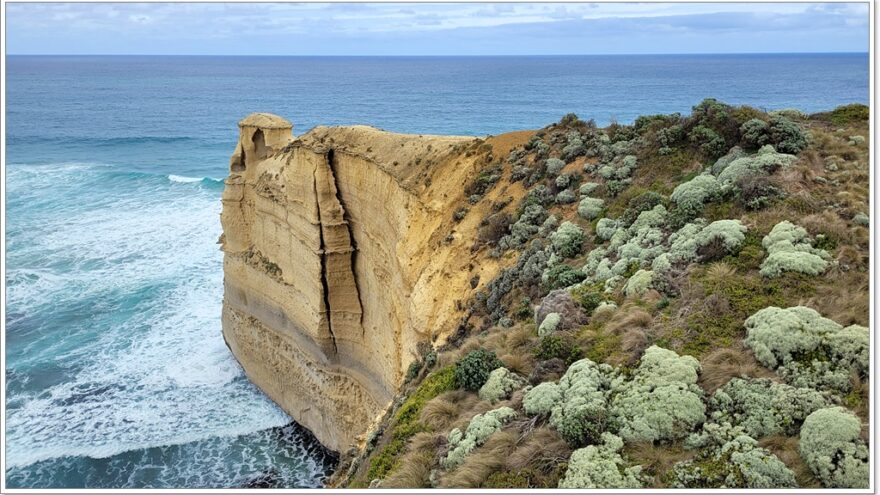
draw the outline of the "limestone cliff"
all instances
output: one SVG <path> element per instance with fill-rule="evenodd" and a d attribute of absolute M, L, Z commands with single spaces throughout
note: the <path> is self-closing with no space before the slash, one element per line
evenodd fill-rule
<path fill-rule="evenodd" d="M 462 315 L 462 305 L 480 286 L 472 280 L 491 280 L 499 268 L 496 262 L 474 264 L 471 248 L 478 222 L 472 218 L 454 225 L 451 212 L 464 200 L 465 187 L 491 157 L 491 148 L 476 138 L 394 134 L 363 126 L 329 128 L 320 126 L 294 139 L 291 124 L 278 116 L 255 113 L 240 122 L 240 138 L 233 155 L 223 197 L 222 215 L 225 286 L 222 321 L 224 338 L 250 379 L 297 421 L 311 430 L 326 447 L 342 452 L 363 441 L 362 436 L 390 404 L 420 343 L 437 344 L 454 331 Z"/>

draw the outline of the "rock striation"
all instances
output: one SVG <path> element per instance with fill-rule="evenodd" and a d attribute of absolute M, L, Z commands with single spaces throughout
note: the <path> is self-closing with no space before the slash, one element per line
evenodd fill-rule
<path fill-rule="evenodd" d="M 470 248 L 480 217 L 453 224 L 453 206 L 463 201 L 466 186 L 487 158 L 475 151 L 483 141 L 470 137 L 399 135 L 364 126 L 317 127 L 294 139 L 290 122 L 270 114 L 252 114 L 239 123 L 240 137 L 233 154 L 223 196 L 221 247 L 224 253 L 223 334 L 229 348 L 242 365 L 249 379 L 329 448 L 340 452 L 363 443 L 363 434 L 380 418 L 401 386 L 407 368 L 426 344 L 436 345 L 455 330 L 463 313 L 463 303 L 481 287 L 470 282 L 475 278 L 491 280 L 499 266 L 491 263 L 474 265 Z"/>

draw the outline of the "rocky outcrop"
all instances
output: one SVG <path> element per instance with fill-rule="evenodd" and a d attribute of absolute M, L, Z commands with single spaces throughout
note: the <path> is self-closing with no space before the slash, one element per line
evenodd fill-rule
<path fill-rule="evenodd" d="M 294 140 L 291 123 L 269 114 L 254 114 L 239 122 L 240 138 L 233 155 L 224 193 L 222 214 L 225 287 L 222 322 L 225 340 L 251 380 L 328 448 L 341 452 L 364 441 L 362 436 L 390 404 L 420 343 L 438 344 L 457 327 L 464 302 L 480 287 L 471 287 L 470 279 L 491 280 L 499 267 L 491 263 L 474 265 L 470 247 L 480 217 L 453 224 L 452 207 L 464 199 L 464 188 L 490 155 L 476 138 L 392 134 L 365 126 L 316 128 Z"/>

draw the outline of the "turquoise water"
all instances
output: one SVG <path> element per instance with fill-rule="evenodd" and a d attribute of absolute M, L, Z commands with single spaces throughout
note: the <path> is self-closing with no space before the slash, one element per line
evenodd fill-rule
<path fill-rule="evenodd" d="M 332 462 L 311 438 L 248 382 L 223 343 L 220 327 L 222 256 L 218 249 L 220 196 L 229 156 L 237 139 L 236 121 L 252 111 L 270 111 L 291 119 L 297 134 L 315 125 L 365 123 L 400 132 L 482 134 L 541 127 L 572 111 L 605 125 L 615 119 L 625 123 L 644 113 L 685 112 L 705 97 L 772 108 L 798 107 L 811 113 L 847 103 L 868 101 L 868 57 L 855 55 L 409 58 L 73 57 L 7 57 L 7 254 L 6 293 L 7 480 L 10 487 L 235 487 L 262 473 L 272 473 L 283 486 L 318 487 Z"/>

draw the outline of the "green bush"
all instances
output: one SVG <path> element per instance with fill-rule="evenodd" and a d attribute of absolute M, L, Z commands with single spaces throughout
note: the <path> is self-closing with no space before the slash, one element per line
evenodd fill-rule
<path fill-rule="evenodd" d="M 784 309 L 770 306 L 757 312 L 745 321 L 747 336 L 744 341 L 755 353 L 756 358 L 764 365 L 775 370 L 789 383 L 798 387 L 824 388 L 845 392 L 851 389 L 850 374 L 855 373 L 863 377 L 867 377 L 869 364 L 869 333 L 867 328 L 853 325 L 845 328 L 833 321 L 823 317 L 813 309 L 801 306 Z"/>
<path fill-rule="evenodd" d="M 577 256 L 581 252 L 585 236 L 583 230 L 576 225 L 570 222 L 563 222 L 557 230 L 550 237 L 550 241 L 556 253 L 563 258 L 571 258 Z"/>
<path fill-rule="evenodd" d="M 495 369 L 503 366 L 503 363 L 499 360 L 494 352 L 482 348 L 470 352 L 463 358 L 456 363 L 454 371 L 455 384 L 460 387 L 468 390 L 477 391 L 485 384 L 489 377 L 489 374 Z"/>
<path fill-rule="evenodd" d="M 767 277 L 777 277 L 784 271 L 792 271 L 815 276 L 825 271 L 829 265 L 828 261 L 830 257 L 826 251 L 812 247 L 812 241 L 808 236 L 806 230 L 787 221 L 782 221 L 775 226 L 768 235 L 763 238 L 762 245 L 769 255 L 761 265 L 761 274 Z"/>
<path fill-rule="evenodd" d="M 744 176 L 756 174 L 761 175 L 767 175 L 772 173 L 781 168 L 785 168 L 791 165 L 796 159 L 795 155 L 779 153 L 770 145 L 766 145 L 759 149 L 756 155 L 741 156 L 733 160 L 725 167 L 717 173 L 717 178 L 720 183 L 724 185 L 734 184 Z"/>
<path fill-rule="evenodd" d="M 829 112 L 825 112 L 812 115 L 811 118 L 830 122 L 835 125 L 840 126 L 851 124 L 858 124 L 867 123 L 870 115 L 869 106 L 862 104 L 851 104 L 838 107 Z"/>
<path fill-rule="evenodd" d="M 640 478 L 641 466 L 628 467 L 619 453 L 624 444 L 620 438 L 610 433 L 604 433 L 601 437 L 601 443 L 597 445 L 591 445 L 573 452 L 563 479 L 559 483 L 559 488 L 568 489 L 593 489 L 642 488 L 642 483 Z"/>
<path fill-rule="evenodd" d="M 579 216 L 587 220 L 591 220 L 598 217 L 604 207 L 604 201 L 598 198 L 584 197 L 579 203 L 577 211 Z"/>
<path fill-rule="evenodd" d="M 602 293 L 602 288 L 596 284 L 591 285 L 587 284 L 582 284 L 571 290 L 572 296 L 582 307 L 587 314 L 591 314 L 596 307 L 604 300 L 604 296 Z"/>
<path fill-rule="evenodd" d="M 734 378 L 716 392 L 710 400 L 713 420 L 720 424 L 727 423 L 742 427 L 746 434 L 754 438 L 780 434 L 787 435 L 797 434 L 803 421 L 810 413 L 827 405 L 829 401 L 821 393 L 811 388 L 796 388 L 764 378 L 749 379 Z"/>
<path fill-rule="evenodd" d="M 634 371 L 632 380 L 617 387 L 610 408 L 611 425 L 623 439 L 629 442 L 651 442 L 676 439 L 684 437 L 705 420 L 705 406 L 702 401 L 702 391 L 696 383 L 700 367 L 698 361 L 690 356 L 680 356 L 674 352 L 652 345 L 645 351 L 638 368 Z"/>
<path fill-rule="evenodd" d="M 723 137 L 716 133 L 712 128 L 702 125 L 698 125 L 692 129 L 689 134 L 689 138 L 691 142 L 699 146 L 701 151 L 707 156 L 711 158 L 722 156 L 727 149 L 727 144 Z"/>
<path fill-rule="evenodd" d="M 577 284 L 585 279 L 585 274 L 581 271 L 563 263 L 560 263 L 553 266 L 546 271 L 542 279 L 546 288 L 550 290 L 567 287 Z"/>
<path fill-rule="evenodd" d="M 479 390 L 478 394 L 481 399 L 493 403 L 508 398 L 512 392 L 524 386 L 527 382 L 525 379 L 510 371 L 506 368 L 500 367 L 491 372 L 485 384 Z"/>
<path fill-rule="evenodd" d="M 767 144 L 769 138 L 768 133 L 768 124 L 763 120 L 755 118 L 745 122 L 740 129 L 744 145 L 755 149 Z"/>
<path fill-rule="evenodd" d="M 557 334 L 550 334 L 541 338 L 537 347 L 534 352 L 537 359 L 544 360 L 558 358 L 565 362 L 567 366 L 581 358 L 583 353 L 580 347 L 574 343 L 570 337 Z"/>
<path fill-rule="evenodd" d="M 675 488 L 790 488 L 797 487 L 794 474 L 787 466 L 774 455 L 765 449 L 759 447 L 757 442 L 740 428 L 729 425 L 708 424 L 703 427 L 703 432 L 691 436 L 686 443 L 688 447 L 702 449 L 693 460 L 677 463 L 673 468 Z"/>
<path fill-rule="evenodd" d="M 842 407 L 832 407 L 815 411 L 807 417 L 801 429 L 799 449 L 804 462 L 822 482 L 825 487 L 834 488 L 867 488 L 869 484 L 869 450 L 860 436 L 861 422 L 857 417 Z"/>
<path fill-rule="evenodd" d="M 679 210 L 692 218 L 701 212 L 705 203 L 720 198 L 723 192 L 722 186 L 716 178 L 709 174 L 703 174 L 697 176 L 688 182 L 683 183 L 676 187 L 671 196 L 671 198 L 676 204 Z"/>
<path fill-rule="evenodd" d="M 768 128 L 769 142 L 775 145 L 775 148 L 782 153 L 797 154 L 807 147 L 807 137 L 797 124 L 785 117 L 781 116 L 773 116 L 770 120 Z"/>

